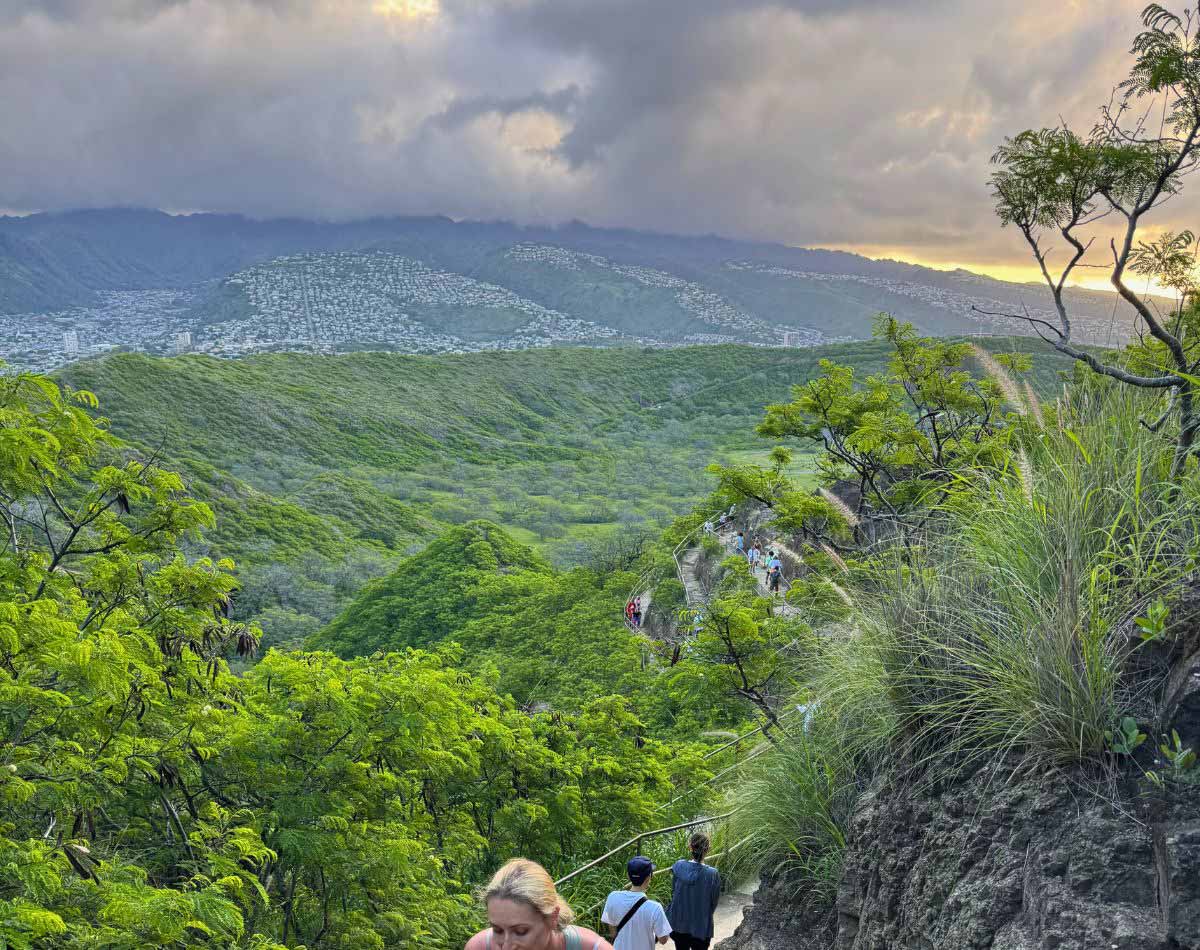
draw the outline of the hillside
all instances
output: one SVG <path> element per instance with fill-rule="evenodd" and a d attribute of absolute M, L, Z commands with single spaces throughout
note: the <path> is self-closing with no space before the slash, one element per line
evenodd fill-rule
<path fill-rule="evenodd" d="M 0 466 L 0 516 L 8 527 L 0 544 L 0 659 L 6 672 L 0 698 L 0 849 L 0 946 L 24 948 L 311 948 L 459 947 L 477 927 L 471 894 L 510 853 L 526 854 L 558 872 L 607 847 L 613 835 L 653 820 L 679 821 L 714 798 L 703 783 L 715 773 L 693 723 L 672 737 L 670 720 L 646 714 L 669 704 L 670 682 L 640 662 L 636 638 L 619 623 L 572 628 L 563 660 L 603 653 L 605 675 L 545 684 L 538 694 L 554 713 L 531 713 L 498 688 L 495 667 L 466 670 L 462 651 L 449 645 L 343 660 L 329 653 L 268 651 L 255 666 L 233 673 L 228 664 L 256 650 L 256 632 L 223 614 L 237 583 L 232 564 L 187 556 L 180 540 L 211 525 L 211 511 L 185 494 L 175 473 L 143 465 L 109 437 L 81 404 L 42 376 L 0 376 L 4 409 L 4 464 Z M 545 570 L 539 559 L 484 525 L 458 531 L 480 571 L 501 570 L 505 556 Z M 707 702 L 701 728 L 729 728 L 741 722 Z M 519 654 L 536 667 L 550 639 L 538 639 Z"/>
<path fill-rule="evenodd" d="M 502 525 L 523 543 L 534 544 L 560 563 L 576 563 L 615 539 L 667 521 L 712 490 L 704 469 L 714 454 L 761 453 L 765 448 L 749 430 L 765 403 L 785 397 L 792 382 L 808 377 L 825 351 L 708 347 L 673 351 L 571 349 L 440 357 L 358 354 L 335 358 L 279 353 L 230 362 L 201 357 L 162 359 L 124 355 L 75 364 L 61 374 L 71 385 L 96 392 L 115 432 L 183 468 L 194 491 L 215 507 L 219 524 L 205 541 L 206 549 L 235 557 L 244 570 L 237 608 L 242 616 L 267 617 L 303 636 L 334 617 L 351 593 L 446 528 L 481 517 Z M 881 351 L 871 343 L 854 352 L 863 367 L 877 365 Z"/>
<path fill-rule="evenodd" d="M 314 644 L 349 656 L 434 644 L 478 615 L 480 584 L 497 575 L 510 575 L 528 571 L 543 575 L 549 573 L 549 565 L 529 548 L 518 543 L 492 523 L 477 521 L 448 531 L 418 554 L 404 560 L 394 572 L 369 584 L 349 606 L 314 639 Z"/>
<path fill-rule="evenodd" d="M 186 350 L 230 357 L 268 351 L 343 352 L 365 349 L 405 352 L 465 352 L 564 345 L 665 346 L 727 342 L 806 345 L 867 338 L 876 312 L 887 311 L 932 334 L 1026 332 L 1023 321 L 980 314 L 979 310 L 1051 316 L 1044 288 L 847 254 L 707 237 L 697 238 L 586 227 L 532 228 L 435 218 L 393 218 L 339 224 L 208 215 L 172 216 L 150 211 L 108 210 L 0 219 L 0 357 L 22 367 L 44 369 L 120 347 L 160 354 Z M 1077 290 L 1069 295 L 1080 341 L 1100 343 L 1123 339 L 1128 325 L 1112 294 Z"/>
<path fill-rule="evenodd" d="M 882 368 L 887 348 L 874 341 L 833 347 L 788 350 L 729 346 L 658 350 L 568 349 L 430 357 L 360 353 L 335 358 L 277 353 L 228 362 L 197 356 L 167 359 L 124 354 L 75 364 L 60 373 L 66 383 L 95 392 L 114 433 L 184 470 L 192 490 L 214 507 L 218 525 L 195 550 L 236 558 L 244 583 L 234 606 L 239 616 L 262 620 L 271 640 L 304 638 L 335 617 L 367 580 L 383 575 L 446 528 L 485 518 L 563 566 L 581 563 L 685 512 L 714 488 L 707 464 L 762 459 L 771 444 L 752 433 L 765 405 L 786 399 L 791 385 L 812 378 L 827 355 L 869 374 Z M 1036 365 L 1045 385 L 1053 388 L 1061 361 L 1043 353 Z M 997 340 L 988 344 L 1002 350 L 1021 341 Z"/>

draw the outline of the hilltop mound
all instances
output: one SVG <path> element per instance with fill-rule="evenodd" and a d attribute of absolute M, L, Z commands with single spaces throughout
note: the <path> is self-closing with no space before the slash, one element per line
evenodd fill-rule
<path fill-rule="evenodd" d="M 332 623 L 313 637 L 313 646 L 350 656 L 436 643 L 476 616 L 478 587 L 485 581 L 498 575 L 529 571 L 541 574 L 550 572 L 550 565 L 530 548 L 519 543 L 498 526 L 486 521 L 473 521 L 445 532 L 422 552 L 406 559 L 390 574 L 371 583 Z"/>

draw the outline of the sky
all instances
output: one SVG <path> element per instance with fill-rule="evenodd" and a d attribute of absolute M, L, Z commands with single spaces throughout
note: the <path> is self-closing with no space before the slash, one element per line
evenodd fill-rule
<path fill-rule="evenodd" d="M 545 224 L 568 221 L 839 248 L 945 267 L 958 265 L 1011 279 L 1031 279 L 1030 258 L 1017 233 L 999 228 L 988 189 L 989 157 L 1006 135 L 1064 120 L 1086 129 L 1129 65 L 1128 50 L 1144 0 L 336 0 L 0 0 L 0 207 L 17 211 L 122 206 L 336 219 L 392 214 L 431 214 Z M 1181 200 L 1163 211 L 1162 226 L 1185 227 L 1195 205 Z"/>

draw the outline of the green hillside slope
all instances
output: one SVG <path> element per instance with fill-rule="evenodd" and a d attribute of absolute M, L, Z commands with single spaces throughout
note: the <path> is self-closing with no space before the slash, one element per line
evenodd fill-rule
<path fill-rule="evenodd" d="M 394 572 L 369 584 L 346 610 L 316 638 L 315 644 L 350 655 L 428 645 L 441 639 L 476 615 L 480 584 L 495 575 L 524 572 L 549 573 L 550 566 L 530 548 L 515 541 L 494 523 L 477 521 L 449 530 L 420 553 L 404 560 Z"/>
<path fill-rule="evenodd" d="M 663 350 L 559 349 L 433 357 L 364 353 L 333 357 L 277 353 L 228 362 L 197 356 L 163 359 L 127 354 L 76 364 L 59 375 L 73 386 L 95 391 L 115 433 L 185 471 L 192 491 L 215 507 L 218 524 L 199 551 L 238 559 L 244 584 L 235 607 L 240 616 L 262 618 L 271 639 L 304 637 L 334 618 L 368 579 L 382 575 L 448 527 L 486 518 L 562 566 L 585 562 L 595 549 L 686 512 L 713 487 L 706 464 L 763 455 L 771 446 L 752 434 L 766 404 L 786 399 L 791 385 L 810 378 L 826 355 L 870 373 L 882 366 L 882 346 L 874 342 L 822 348 L 785 350 L 732 346 Z M 1038 363 L 1052 378 L 1053 360 Z"/>

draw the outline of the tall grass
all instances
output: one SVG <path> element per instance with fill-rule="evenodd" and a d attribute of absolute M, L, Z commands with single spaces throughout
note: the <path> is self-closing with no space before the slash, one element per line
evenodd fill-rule
<path fill-rule="evenodd" d="M 1050 768 L 1099 761 L 1105 755 L 1105 733 L 1123 713 L 1145 722 L 1153 715 L 1150 684 L 1129 674 L 1141 642 L 1133 622 L 1153 599 L 1170 595 L 1197 562 L 1200 506 L 1194 477 L 1179 484 L 1168 481 L 1171 448 L 1139 422 L 1147 408 L 1142 397 L 1115 386 L 1088 384 L 1070 390 L 1037 426 L 1022 427 L 1010 465 L 984 476 L 948 502 L 925 534 L 876 557 L 872 570 L 839 577 L 854 608 L 837 630 L 825 630 L 807 677 L 807 692 L 821 701 L 812 736 L 797 738 L 760 762 L 733 796 L 738 824 L 751 841 L 744 858 L 761 866 L 789 865 L 820 889 L 828 883 L 828 869 L 836 866 L 856 786 L 873 770 L 898 764 L 932 780 L 989 760 L 1009 760 L 1014 753 L 1027 764 Z"/>
<path fill-rule="evenodd" d="M 1144 711 L 1145 698 L 1125 674 L 1132 654 L 1140 645 L 1131 623 L 1151 598 L 1173 587 L 1192 566 L 1198 520 L 1194 484 L 1175 485 L 1168 481 L 1169 449 L 1139 422 L 1143 400 L 1113 386 L 1082 386 L 1059 406 L 1058 424 L 1035 434 L 1019 456 L 1023 464 L 985 478 L 948 511 L 944 530 L 908 556 L 904 569 L 891 572 L 859 617 L 862 648 L 876 652 L 888 670 L 890 693 L 902 729 L 921 740 L 926 760 L 1004 755 L 1014 750 L 1048 765 L 1093 759 L 1104 751 L 1105 735 L 1120 711 Z"/>
<path fill-rule="evenodd" d="M 829 730 L 815 731 L 806 736 L 793 736 L 747 766 L 743 779 L 729 796 L 734 812 L 722 832 L 726 848 L 731 848 L 722 869 L 736 880 L 768 866 L 802 883 L 811 898 L 831 900 L 839 875 L 849 819 L 856 797 L 854 760 L 843 755 L 836 738 Z"/>

